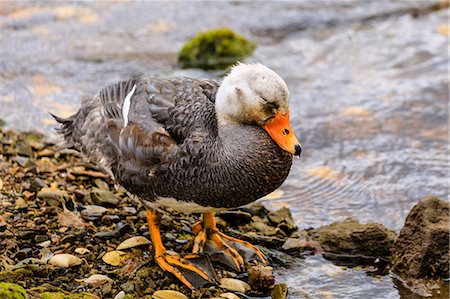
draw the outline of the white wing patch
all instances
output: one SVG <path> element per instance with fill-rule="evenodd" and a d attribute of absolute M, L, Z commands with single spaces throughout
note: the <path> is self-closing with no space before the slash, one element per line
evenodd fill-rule
<path fill-rule="evenodd" d="M 124 124 L 123 128 L 124 127 L 126 127 L 128 123 L 128 116 L 131 104 L 131 98 L 134 93 L 136 89 L 136 84 L 135 84 L 130 92 L 129 92 L 124 100 L 124 102 L 122 108 L 122 112 Z"/>

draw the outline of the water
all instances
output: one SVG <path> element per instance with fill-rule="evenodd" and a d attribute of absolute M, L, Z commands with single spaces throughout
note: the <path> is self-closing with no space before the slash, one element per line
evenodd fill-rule
<path fill-rule="evenodd" d="M 215 27 L 228 26 L 256 42 L 258 47 L 250 61 L 259 61 L 274 69 L 286 80 L 291 92 L 292 124 L 304 147 L 304 156 L 295 162 L 291 173 L 282 188 L 283 197 L 265 202 L 273 208 L 289 205 L 300 228 L 315 227 L 351 216 L 363 222 L 379 222 L 397 231 L 401 228 L 408 212 L 421 197 L 430 193 L 449 200 L 448 136 L 449 132 L 448 87 L 448 10 L 427 10 L 435 1 L 391 1 L 237 2 L 120 2 L 76 3 L 42 2 L 38 4 L 3 2 L 0 6 L 0 118 L 6 121 L 8 127 L 20 130 L 37 130 L 50 133 L 54 124 L 47 111 L 66 117 L 76 110 L 81 95 L 95 93 L 108 84 L 142 73 L 164 76 L 220 77 L 221 73 L 208 73 L 198 70 L 179 70 L 176 63 L 177 52 L 186 40 L 200 31 Z M 339 268 L 317 256 L 296 263 L 289 271 L 278 273 L 279 279 L 288 282 L 293 298 L 411 298 L 409 293 L 397 288 L 392 277 L 370 277 L 363 270 Z"/>

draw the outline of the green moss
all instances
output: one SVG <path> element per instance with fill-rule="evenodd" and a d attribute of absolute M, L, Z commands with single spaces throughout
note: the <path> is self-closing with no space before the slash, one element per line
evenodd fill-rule
<path fill-rule="evenodd" d="M 16 284 L 12 283 L 7 283 L 1 282 L 0 285 L 0 298 L 5 299 L 27 299 L 28 297 L 26 292 L 24 288 Z"/>
<path fill-rule="evenodd" d="M 6 124 L 6 122 L 2 119 L 0 119 L 0 128 L 4 127 Z"/>
<path fill-rule="evenodd" d="M 4 272 L 0 272 L 0 281 L 5 282 L 16 282 L 25 280 L 28 277 L 32 277 L 34 273 L 30 270 L 21 268 L 22 269 L 18 269 L 10 271 Z"/>
<path fill-rule="evenodd" d="M 250 55 L 256 47 L 256 44 L 239 35 L 227 28 L 219 28 L 200 33 L 185 44 L 179 54 L 179 61 L 184 68 L 192 67 L 206 69 L 224 69 L 234 64 L 238 61 Z"/>
<path fill-rule="evenodd" d="M 98 297 L 94 295 L 89 293 L 83 292 L 76 294 L 70 294 L 66 292 L 45 292 L 40 295 L 42 299 L 98 299 Z"/>

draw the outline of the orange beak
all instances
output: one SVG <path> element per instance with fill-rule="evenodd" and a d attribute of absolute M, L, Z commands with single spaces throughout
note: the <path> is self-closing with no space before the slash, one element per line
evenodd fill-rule
<path fill-rule="evenodd" d="M 283 114 L 279 112 L 266 124 L 262 126 L 268 133 L 275 142 L 284 150 L 294 155 L 300 156 L 302 149 L 300 143 L 297 138 L 296 138 L 290 125 L 289 117 L 289 113 Z"/>

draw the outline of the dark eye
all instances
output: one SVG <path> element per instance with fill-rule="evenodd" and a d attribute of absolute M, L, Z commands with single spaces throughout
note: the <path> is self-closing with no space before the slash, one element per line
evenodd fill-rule
<path fill-rule="evenodd" d="M 264 120 L 263 124 L 267 124 L 267 123 L 276 116 L 273 115 L 269 117 Z"/>

